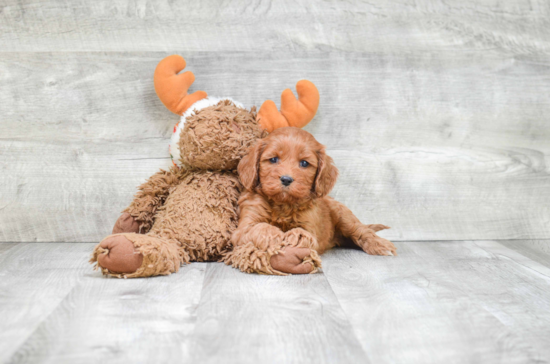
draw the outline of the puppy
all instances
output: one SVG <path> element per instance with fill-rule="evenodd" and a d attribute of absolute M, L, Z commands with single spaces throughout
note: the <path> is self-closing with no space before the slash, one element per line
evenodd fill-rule
<path fill-rule="evenodd" d="M 331 158 L 325 154 L 325 148 L 309 133 L 299 128 L 286 127 L 275 130 L 256 143 L 238 165 L 239 178 L 245 189 L 238 202 L 240 215 L 238 227 L 232 235 L 233 250 L 225 261 L 244 271 L 278 275 L 313 273 L 322 265 L 319 255 L 338 244 L 338 236 L 349 238 L 367 253 L 375 255 L 396 255 L 396 248 L 391 242 L 376 235 L 376 231 L 389 228 L 383 225 L 363 225 L 347 207 L 328 196 L 338 177 L 338 171 Z"/>

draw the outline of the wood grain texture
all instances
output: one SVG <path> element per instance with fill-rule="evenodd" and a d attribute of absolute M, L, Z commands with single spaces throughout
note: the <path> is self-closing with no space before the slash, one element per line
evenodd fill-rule
<path fill-rule="evenodd" d="M 53 359 L 57 363 L 162 363 L 189 362 L 189 357 L 194 348 L 190 346 L 190 337 L 196 324 L 196 311 L 200 296 L 206 264 L 195 263 L 181 268 L 179 273 L 170 276 L 147 279 L 131 279 L 125 280 L 104 278 L 97 272 L 91 272 L 90 265 L 86 274 L 50 315 L 42 322 L 10 358 L 10 363 L 46 363 Z"/>
<path fill-rule="evenodd" d="M 250 106 L 272 97 L 301 77 L 312 79 L 319 87 L 323 101 L 317 116 L 307 129 L 326 145 L 342 173 L 333 195 L 346 204 L 366 223 L 384 223 L 393 227 L 385 236 L 395 240 L 474 238 L 542 238 L 550 236 L 550 178 L 547 161 L 549 152 L 550 129 L 542 114 L 549 112 L 550 73 L 542 74 L 541 64 L 500 58 L 490 52 L 465 54 L 459 52 L 393 57 L 370 54 L 313 53 L 281 57 L 258 52 L 252 57 L 247 53 L 190 53 L 185 56 L 197 76 L 196 87 L 221 95 L 230 95 Z M 0 76 L 7 87 L 0 88 L 0 113 L 5 116 L 0 126 L 1 181 L 0 241 L 97 241 L 110 232 L 119 213 L 130 201 L 138 185 L 159 168 L 169 166 L 167 155 L 168 136 L 177 117 L 165 110 L 155 96 L 152 85 L 152 70 L 165 53 L 130 54 L 66 53 L 13 53 L 0 55 Z M 286 76 L 278 76 L 283 68 Z"/>
<path fill-rule="evenodd" d="M 41 323 L 66 297 L 71 291 L 82 279 L 83 273 L 92 271 L 88 262 L 93 244 L 52 243 L 50 244 L 19 244 L 0 255 L 0 363 L 6 362 L 37 328 Z"/>
<path fill-rule="evenodd" d="M 167 1 L 103 0 L 91 2 L 80 0 L 65 2 L 42 0 L 3 0 L 0 4 L 0 43 L 4 52 L 17 51 L 171 51 L 175 50 L 224 52 L 237 50 L 287 52 L 298 50 L 339 50 L 347 52 L 363 51 L 381 53 L 391 52 L 416 53 L 430 50 L 455 48 L 500 49 L 513 54 L 550 52 L 550 4 L 544 0 L 525 1 L 521 0 L 448 1 L 440 0 L 404 1 L 318 1 L 304 0 L 262 1 L 258 0 L 221 2 L 216 0 L 198 1 Z"/>
<path fill-rule="evenodd" d="M 220 263 L 213 263 L 208 266 L 201 298 L 197 312 L 198 321 L 193 337 L 193 362 L 202 363 L 356 363 L 368 363 L 367 358 L 353 334 L 349 323 L 323 274 L 281 277 L 246 274 Z"/>
<path fill-rule="evenodd" d="M 434 0 L 386 2 L 286 1 L 183 2 L 110 0 L 93 1 L 4 0 L 0 2 L 0 233 L 0 242 L 98 241 L 110 232 L 119 212 L 129 203 L 138 185 L 160 168 L 169 166 L 167 147 L 171 128 L 178 118 L 167 111 L 155 96 L 152 79 L 154 67 L 166 54 L 182 54 L 198 78 L 193 87 L 217 95 L 228 95 L 248 106 L 259 105 L 266 99 L 278 100 L 281 91 L 302 78 L 313 80 L 321 92 L 320 112 L 307 129 L 328 147 L 342 174 L 332 195 L 349 206 L 365 223 L 383 223 L 393 227 L 384 236 L 397 241 L 451 239 L 550 239 L 550 124 L 546 118 L 550 113 L 550 3 L 544 0 L 446 1 Z"/>
<path fill-rule="evenodd" d="M 550 240 L 500 240 L 499 243 L 505 246 L 514 251 L 516 251 L 525 256 L 543 265 L 550 266 Z"/>
<path fill-rule="evenodd" d="M 460 242 L 398 243 L 399 256 L 391 259 L 369 256 L 360 251 L 348 250 L 333 250 L 323 256 L 323 270 L 367 355 L 372 362 L 383 363 L 407 362 L 440 363 L 444 362 L 463 363 L 467 362 L 504 363 L 549 362 L 550 352 L 547 344 L 550 339 L 550 333 L 547 329 L 550 322 L 550 269 L 494 241 Z"/>
<path fill-rule="evenodd" d="M 21 243 L 0 243 L 0 255 L 5 253 L 6 252 L 10 249 L 16 246 Z"/>
<path fill-rule="evenodd" d="M 220 263 L 194 263 L 167 277 L 122 280 L 103 277 L 86 262 L 93 244 L 71 243 L 46 243 L 18 244 L 0 256 L 0 363 L 165 363 L 186 362 L 209 363 L 486 363 L 546 363 L 550 361 L 550 331 L 550 258 L 543 264 L 496 241 L 450 241 L 446 242 L 403 242 L 397 244 L 400 254 L 395 257 L 372 257 L 359 250 L 335 249 L 323 255 L 323 272 L 312 275 L 280 277 L 245 274 Z"/>

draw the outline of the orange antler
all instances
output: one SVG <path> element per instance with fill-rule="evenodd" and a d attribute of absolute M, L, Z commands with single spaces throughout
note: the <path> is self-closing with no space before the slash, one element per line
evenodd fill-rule
<path fill-rule="evenodd" d="M 178 73 L 184 69 L 186 65 L 184 58 L 178 55 L 171 55 L 160 61 L 155 70 L 154 77 L 154 84 L 155 90 L 159 98 L 166 107 L 171 111 L 181 116 L 191 105 L 197 101 L 207 97 L 207 93 L 203 91 L 197 91 L 189 95 L 187 91 L 196 78 L 193 73 L 189 71 L 179 74 Z"/>
<path fill-rule="evenodd" d="M 298 96 L 297 100 L 290 89 L 285 89 L 281 96 L 281 112 L 278 111 L 274 102 L 270 100 L 265 101 L 261 107 L 258 113 L 259 122 L 261 126 L 270 132 L 278 128 L 292 126 L 302 128 L 310 122 L 316 114 L 319 104 L 319 93 L 316 87 L 312 82 L 305 80 L 301 80 L 296 85 Z"/>

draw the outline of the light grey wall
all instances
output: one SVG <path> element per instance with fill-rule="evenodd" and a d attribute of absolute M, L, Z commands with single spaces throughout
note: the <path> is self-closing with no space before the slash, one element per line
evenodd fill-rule
<path fill-rule="evenodd" d="M 550 238 L 550 96 L 550 4 L 547 0 L 529 1 L 350 1 L 190 1 L 186 2 L 105 0 L 101 1 L 30 1 L 0 0 L 0 241 L 97 241 L 109 233 L 120 211 L 130 202 L 136 187 L 158 169 L 169 166 L 167 148 L 170 131 L 178 118 L 163 107 L 154 94 L 152 79 L 154 67 L 164 56 L 175 53 L 184 56 L 197 79 L 193 87 L 220 96 L 230 96 L 249 106 L 261 104 L 268 97 L 277 101 L 281 91 L 303 77 L 312 80 L 320 89 L 321 103 L 317 116 L 306 129 L 327 145 L 342 174 L 332 196 L 346 203 L 365 223 L 383 223 L 394 227 L 383 236 L 396 240 L 429 240 Z"/>

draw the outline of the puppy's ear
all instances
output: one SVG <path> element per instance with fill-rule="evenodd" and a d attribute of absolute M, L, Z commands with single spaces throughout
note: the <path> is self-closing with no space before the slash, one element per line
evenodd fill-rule
<path fill-rule="evenodd" d="M 338 177 L 338 169 L 334 166 L 332 157 L 326 155 L 324 147 L 318 153 L 318 162 L 317 173 L 312 188 L 312 192 L 319 198 L 323 197 L 329 194 L 335 184 Z"/>
<path fill-rule="evenodd" d="M 259 164 L 261 155 L 264 147 L 264 143 L 262 140 L 258 140 L 255 145 L 250 148 L 247 154 L 243 157 L 238 166 L 238 172 L 240 180 L 244 187 L 248 190 L 253 190 L 259 183 Z"/>

